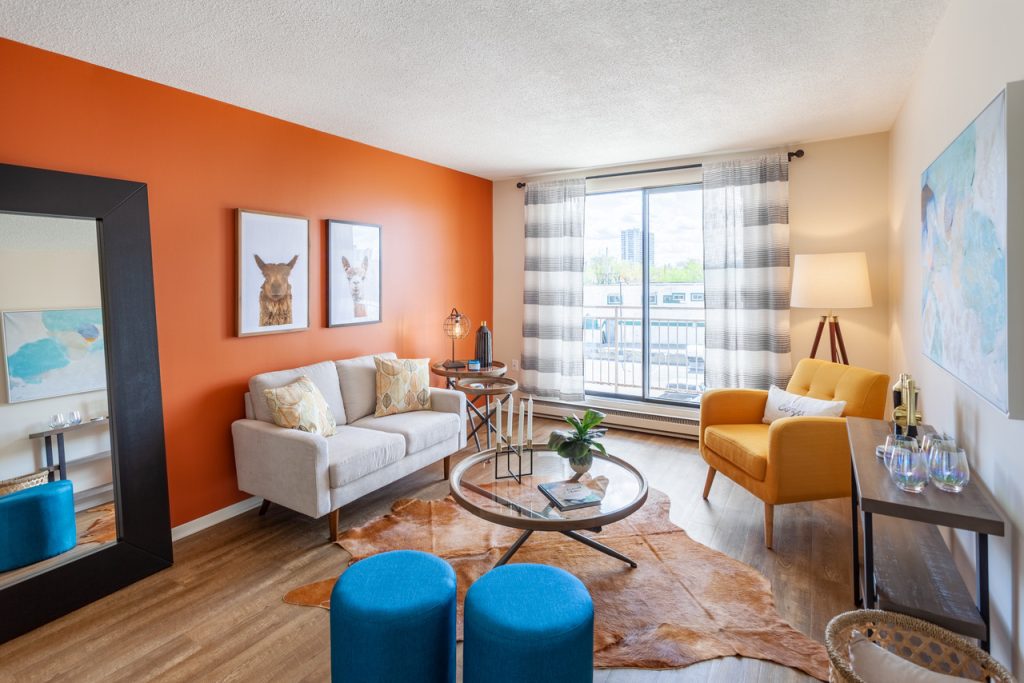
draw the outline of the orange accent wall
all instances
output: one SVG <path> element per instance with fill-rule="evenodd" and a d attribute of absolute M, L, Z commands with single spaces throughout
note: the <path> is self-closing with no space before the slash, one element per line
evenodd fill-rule
<path fill-rule="evenodd" d="M 492 318 L 492 182 L 358 143 L 237 107 L 0 38 L 0 162 L 147 182 L 148 186 L 172 524 L 179 525 L 245 498 L 236 486 L 229 424 L 243 414 L 242 396 L 249 377 L 259 372 L 390 349 L 406 357 L 445 358 L 451 352 L 440 322 L 455 304 L 476 322 Z M 235 337 L 236 263 L 234 209 L 239 207 L 308 217 L 311 225 L 311 329 L 301 332 L 242 338 Z M 383 323 L 335 329 L 326 328 L 325 220 L 330 218 L 371 222 L 383 225 Z M 459 343 L 460 355 L 472 354 L 473 335 Z"/>

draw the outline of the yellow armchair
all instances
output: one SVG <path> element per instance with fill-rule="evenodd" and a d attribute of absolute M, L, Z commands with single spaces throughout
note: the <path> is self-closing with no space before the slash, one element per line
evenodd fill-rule
<path fill-rule="evenodd" d="M 889 377 L 884 374 L 861 368 L 805 358 L 799 362 L 787 387 L 789 392 L 821 399 L 847 401 L 843 417 L 793 417 L 777 419 L 770 425 L 762 423 L 768 391 L 746 389 L 720 389 L 706 392 L 702 398 L 698 448 L 709 467 L 702 498 L 707 499 L 716 473 L 721 472 L 763 501 L 765 545 L 771 549 L 773 541 L 773 514 L 775 505 L 847 496 L 851 495 L 850 456 L 845 416 L 857 416 L 881 419 L 885 408 Z"/>

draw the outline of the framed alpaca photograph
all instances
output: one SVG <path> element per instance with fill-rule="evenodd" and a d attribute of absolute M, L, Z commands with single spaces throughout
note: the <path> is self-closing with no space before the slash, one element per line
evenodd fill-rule
<path fill-rule="evenodd" d="M 381 322 L 382 264 L 381 225 L 337 220 L 329 220 L 327 224 L 328 290 L 328 327 L 376 323 Z"/>
<path fill-rule="evenodd" d="M 309 328 L 309 224 L 306 218 L 238 209 L 237 214 L 238 276 L 238 337 L 303 330 Z"/>

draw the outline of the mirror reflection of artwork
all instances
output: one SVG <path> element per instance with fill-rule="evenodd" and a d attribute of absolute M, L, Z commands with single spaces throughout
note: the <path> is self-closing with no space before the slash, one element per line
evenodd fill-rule
<path fill-rule="evenodd" d="M 14 403 L 52 397 L 69 395 L 104 389 L 106 382 L 101 309 L 96 308 L 35 311 L 8 311 L 3 313 L 3 331 L 9 402 Z"/>
<path fill-rule="evenodd" d="M 104 331 L 96 220 L 0 213 L 0 337 L 7 399 L 0 408 L 0 541 L 0 574 L 0 590 L 117 541 L 117 518 L 114 497 L 106 369 L 107 339 Z"/>
<path fill-rule="evenodd" d="M 381 322 L 381 227 L 377 225 L 331 220 L 328 224 L 328 275 L 329 327 L 348 325 Z"/>
<path fill-rule="evenodd" d="M 238 307 L 238 334 L 243 336 L 300 330 L 308 328 L 309 241 L 307 220 L 303 218 L 238 210 L 238 272 L 239 278 Z"/>

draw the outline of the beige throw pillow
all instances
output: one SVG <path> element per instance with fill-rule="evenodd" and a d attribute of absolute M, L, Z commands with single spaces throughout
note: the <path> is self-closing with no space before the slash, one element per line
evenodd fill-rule
<path fill-rule="evenodd" d="M 389 359 L 376 357 L 376 405 L 374 414 L 378 417 L 420 410 L 430 410 L 429 359 Z"/>
<path fill-rule="evenodd" d="M 336 422 L 324 397 L 314 383 L 305 375 L 283 387 L 263 390 L 275 424 L 282 427 L 296 429 L 327 437 L 336 434 Z"/>

